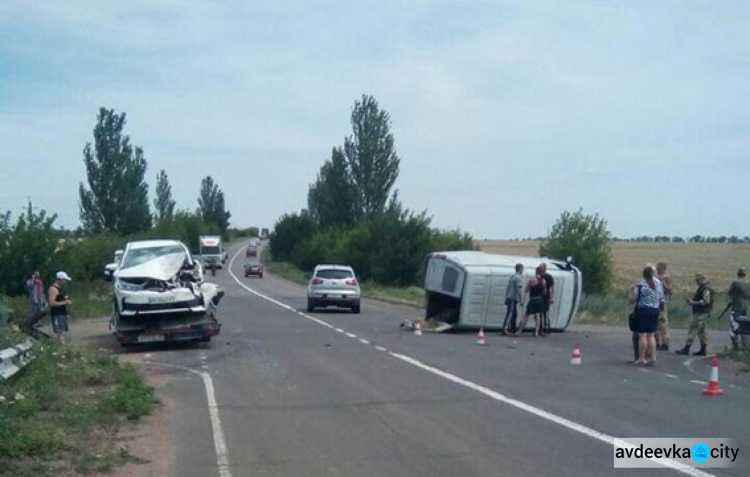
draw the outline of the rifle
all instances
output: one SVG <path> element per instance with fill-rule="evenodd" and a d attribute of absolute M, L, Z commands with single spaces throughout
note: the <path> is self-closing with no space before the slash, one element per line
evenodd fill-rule
<path fill-rule="evenodd" d="M 728 304 L 727 304 L 723 311 L 720 314 L 717 319 L 717 320 L 721 320 L 726 313 L 732 306 L 732 304 L 730 303 Z"/>

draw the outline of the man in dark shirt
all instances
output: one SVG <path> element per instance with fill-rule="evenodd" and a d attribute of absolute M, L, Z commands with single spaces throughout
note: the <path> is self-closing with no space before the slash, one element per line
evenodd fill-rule
<path fill-rule="evenodd" d="M 748 335 L 736 333 L 741 330 L 738 321 L 747 319 L 750 314 L 750 282 L 747 281 L 745 268 L 740 268 L 737 273 L 737 279 L 731 283 L 728 293 L 729 303 L 731 309 L 730 320 L 730 327 L 729 331 L 732 344 L 732 348 L 736 351 L 746 351 L 750 350 L 750 340 L 747 339 Z"/>
<path fill-rule="evenodd" d="M 545 293 L 543 297 L 543 306 L 542 319 L 543 323 L 541 336 L 546 336 L 550 331 L 549 309 L 554 300 L 554 278 L 547 272 L 547 268 L 545 262 L 539 265 L 541 266 L 544 272 L 542 278 L 545 283 Z"/>

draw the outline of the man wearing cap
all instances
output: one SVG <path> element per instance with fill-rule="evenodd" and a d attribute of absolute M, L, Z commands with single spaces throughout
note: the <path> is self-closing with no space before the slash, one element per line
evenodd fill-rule
<path fill-rule="evenodd" d="M 67 273 L 63 271 L 56 272 L 56 279 L 48 291 L 48 302 L 50 309 L 50 316 L 53 329 L 60 344 L 65 345 L 65 335 L 68 331 L 68 313 L 67 306 L 73 304 L 63 290 L 63 286 L 71 280 Z"/>
<path fill-rule="evenodd" d="M 750 349 L 750 340 L 746 334 L 736 334 L 740 326 L 738 321 L 748 319 L 748 313 L 750 310 L 750 284 L 746 279 L 746 268 L 740 268 L 737 272 L 737 278 L 730 286 L 728 293 L 731 311 L 730 316 L 730 326 L 729 331 L 733 350 L 738 351 L 745 351 Z"/>
<path fill-rule="evenodd" d="M 701 346 L 699 350 L 692 354 L 696 356 L 705 356 L 707 353 L 707 344 L 706 321 L 709 318 L 714 298 L 712 290 L 705 275 L 699 273 L 695 275 L 695 280 L 698 287 L 692 298 L 687 300 L 692 307 L 693 317 L 691 324 L 688 331 L 688 337 L 685 346 L 681 349 L 676 351 L 677 354 L 685 355 L 689 354 L 690 348 L 697 333 Z"/>

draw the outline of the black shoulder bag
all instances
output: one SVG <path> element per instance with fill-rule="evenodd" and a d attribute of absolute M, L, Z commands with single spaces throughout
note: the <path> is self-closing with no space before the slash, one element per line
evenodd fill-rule
<path fill-rule="evenodd" d="M 637 309 L 640 299 L 642 285 L 638 285 L 638 292 L 637 299 L 635 303 L 633 311 L 629 314 L 629 328 L 631 332 L 635 332 L 637 315 Z"/>

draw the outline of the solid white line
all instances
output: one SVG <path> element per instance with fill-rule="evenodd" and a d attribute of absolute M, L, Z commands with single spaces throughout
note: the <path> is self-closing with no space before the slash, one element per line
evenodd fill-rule
<path fill-rule="evenodd" d="M 203 380 L 206 391 L 209 411 L 212 427 L 218 467 L 220 477 L 231 477 L 229 466 L 229 457 L 218 408 L 215 397 L 215 393 L 213 383 L 210 375 L 206 372 L 200 372 L 200 375 Z"/>
<path fill-rule="evenodd" d="M 497 392 L 439 369 L 426 365 L 419 361 L 410 357 L 396 353 L 390 352 L 390 355 L 405 362 L 455 383 L 476 391 L 497 401 L 502 402 L 577 432 L 610 445 L 616 445 L 623 447 L 633 446 L 614 437 L 536 407 L 515 399 L 510 398 Z M 700 470 L 670 459 L 655 459 L 649 459 L 664 466 L 694 477 L 713 477 L 713 475 Z"/>
<path fill-rule="evenodd" d="M 535 415 L 542 418 L 610 445 L 624 447 L 634 446 L 601 432 L 569 420 L 525 403 L 508 397 L 489 389 L 433 367 L 424 364 L 410 357 L 389 351 L 390 355 L 405 362 L 485 395 L 493 399 L 507 404 Z M 651 459 L 652 461 L 692 477 L 714 477 L 713 474 L 707 473 L 670 459 Z M 295 310 L 291 307 L 251 289 L 242 283 L 231 270 L 231 266 L 241 250 L 238 251 L 231 260 L 229 270 L 230 274 L 238 284 L 257 296 L 287 309 Z M 378 346 L 374 347 L 381 351 L 388 351 L 384 348 Z"/>
<path fill-rule="evenodd" d="M 219 409 L 216 401 L 214 388 L 211 376 L 207 372 L 199 371 L 189 368 L 171 364 L 151 361 L 147 364 L 152 364 L 180 369 L 200 376 L 203 382 L 206 393 L 209 415 L 211 421 L 214 444 L 217 460 L 217 464 L 220 477 L 231 477 L 231 473 L 229 465 L 229 455 L 219 413 Z"/>

